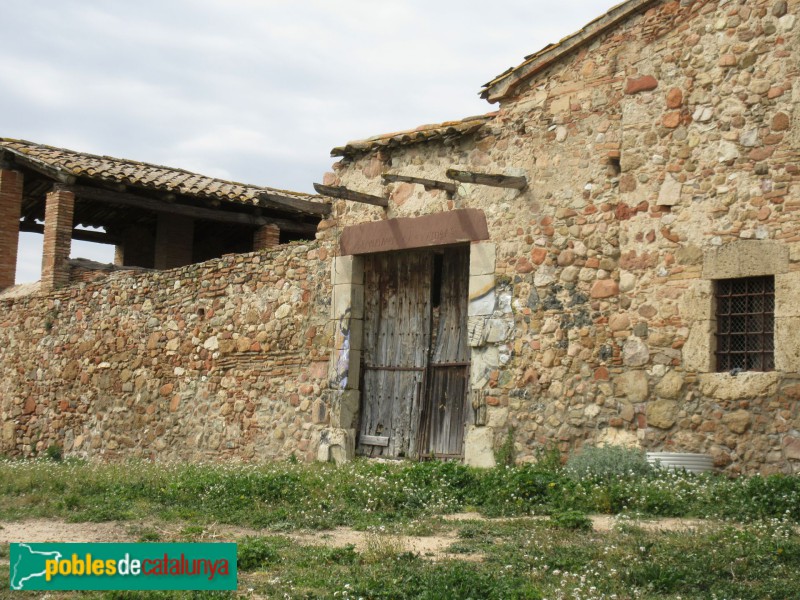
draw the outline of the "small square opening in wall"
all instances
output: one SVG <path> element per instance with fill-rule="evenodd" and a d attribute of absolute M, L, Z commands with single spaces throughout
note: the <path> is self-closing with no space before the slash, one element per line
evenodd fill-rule
<path fill-rule="evenodd" d="M 716 372 L 771 371 L 775 368 L 774 354 L 774 341 L 775 281 L 774 276 L 764 276 L 719 280 L 715 282 L 716 318 Z"/>

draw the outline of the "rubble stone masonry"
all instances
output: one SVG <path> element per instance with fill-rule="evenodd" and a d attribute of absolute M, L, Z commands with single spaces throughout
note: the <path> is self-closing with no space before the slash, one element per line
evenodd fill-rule
<path fill-rule="evenodd" d="M 390 199 L 388 209 L 338 200 L 312 243 L 288 245 L 161 272 L 134 274 L 121 272 L 38 296 L 0 302 L 0 454 L 30 455 L 58 442 L 68 454 L 97 458 L 268 459 L 288 456 L 342 460 L 351 457 L 359 407 L 358 372 L 364 287 L 358 259 L 336 255 L 341 229 L 352 224 L 466 208 L 484 211 L 491 239 L 471 244 L 469 289 L 470 401 L 482 414 L 466 432 L 466 462 L 493 465 L 492 452 L 512 429 L 519 459 L 533 459 L 538 449 L 553 442 L 565 453 L 588 443 L 628 444 L 652 450 L 708 453 L 726 472 L 800 472 L 800 122 L 800 0 L 696 1 L 658 1 L 526 80 L 500 102 L 500 113 L 476 132 L 405 145 L 354 151 L 336 164 L 323 183 Z M 714 280 L 763 275 L 775 276 L 775 369 L 770 372 L 716 373 L 714 356 L 716 324 L 713 294 Z M 461 183 L 454 194 L 410 183 L 383 183 L 383 172 L 443 181 L 448 169 L 527 177 L 525 190 Z"/>
<path fill-rule="evenodd" d="M 328 371 L 330 274 L 328 262 L 320 260 L 318 244 L 314 242 L 219 259 L 174 270 L 136 274 L 121 271 L 96 282 L 78 284 L 47 295 L 0 301 L 0 363 L 4 370 L 0 383 L 0 454 L 30 456 L 54 444 L 62 445 L 66 454 L 97 459 L 132 457 L 193 460 L 248 459 L 315 458 L 319 431 L 329 418 L 324 392 Z"/>
<path fill-rule="evenodd" d="M 496 447 L 513 426 L 518 456 L 530 459 L 541 445 L 556 442 L 565 453 L 588 442 L 629 444 L 660 451 L 711 453 L 716 467 L 731 472 L 800 472 L 800 174 L 798 170 L 800 79 L 800 1 L 757 0 L 745 2 L 659 2 L 542 71 L 501 101 L 499 115 L 476 133 L 464 137 L 355 152 L 335 164 L 325 183 L 390 198 L 388 210 L 338 201 L 334 212 L 342 225 L 463 208 L 478 208 L 486 212 L 493 248 L 495 294 L 493 311 L 470 311 L 470 332 L 493 332 L 472 337 L 472 388 L 487 394 L 488 425 Z M 774 274 L 776 283 L 775 368 L 774 372 L 714 373 L 714 279 Z M 528 177 L 525 191 L 461 184 L 454 195 L 410 183 L 382 183 L 382 172 L 446 181 L 449 169 Z M 487 433 L 474 431 L 475 443 Z"/>

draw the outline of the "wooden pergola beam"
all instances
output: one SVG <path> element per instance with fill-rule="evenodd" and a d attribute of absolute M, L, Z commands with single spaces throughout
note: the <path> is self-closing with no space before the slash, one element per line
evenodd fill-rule
<path fill-rule="evenodd" d="M 104 232 L 84 230 L 80 229 L 73 229 L 71 237 L 75 240 L 97 243 L 114 245 L 118 245 L 121 241 L 117 237 Z M 39 223 L 34 222 L 27 220 L 20 220 L 20 231 L 40 234 L 44 234 L 44 225 Z"/>
<path fill-rule="evenodd" d="M 455 194 L 457 187 L 454 183 L 446 182 L 411 176 L 396 174 L 382 174 L 383 183 L 402 182 L 423 185 L 426 190 L 435 189 L 439 189 L 451 194 Z"/>
<path fill-rule="evenodd" d="M 388 207 L 388 198 L 376 196 L 360 192 L 354 191 L 342 186 L 330 186 L 314 183 L 315 190 L 320 194 L 331 197 L 383 207 Z"/>
<path fill-rule="evenodd" d="M 317 228 L 316 224 L 303 223 L 281 218 L 255 216 L 251 214 L 225 211 L 192 206 L 148 198 L 128 192 L 124 193 L 86 186 L 74 185 L 69 188 L 75 193 L 77 200 L 88 200 L 115 205 L 129 206 L 157 213 L 175 214 L 189 217 L 200 220 L 229 223 L 259 227 L 264 225 L 273 224 L 286 231 L 308 234 L 315 234 Z"/>
<path fill-rule="evenodd" d="M 524 190 L 527 186 L 527 179 L 523 176 L 512 176 L 496 174 L 489 174 L 449 169 L 446 173 L 447 177 L 460 182 L 497 187 L 510 188 L 520 190 Z"/>

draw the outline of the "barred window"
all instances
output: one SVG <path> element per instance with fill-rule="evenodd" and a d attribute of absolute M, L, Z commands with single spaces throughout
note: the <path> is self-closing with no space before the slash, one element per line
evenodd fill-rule
<path fill-rule="evenodd" d="M 717 329 L 716 338 L 716 368 L 717 372 L 740 371 L 770 371 L 774 369 L 774 276 L 718 280 L 715 288 Z"/>

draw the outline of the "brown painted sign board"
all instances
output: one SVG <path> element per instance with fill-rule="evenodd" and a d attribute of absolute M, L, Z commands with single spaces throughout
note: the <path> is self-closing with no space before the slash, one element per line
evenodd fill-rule
<path fill-rule="evenodd" d="M 489 240 L 488 228 L 484 211 L 477 209 L 460 209 L 451 211 L 417 217 L 392 219 L 383 221 L 364 223 L 344 228 L 340 241 L 341 255 L 357 255 L 434 246 L 441 246 L 474 241 Z"/>

